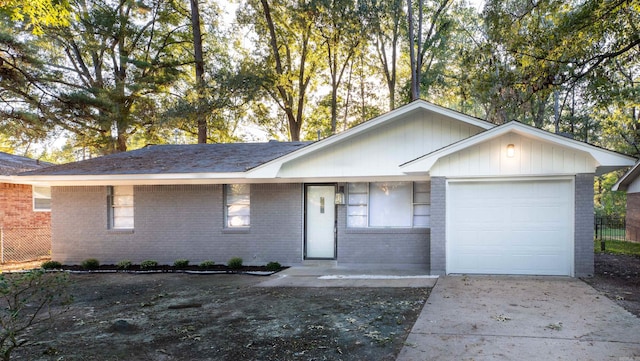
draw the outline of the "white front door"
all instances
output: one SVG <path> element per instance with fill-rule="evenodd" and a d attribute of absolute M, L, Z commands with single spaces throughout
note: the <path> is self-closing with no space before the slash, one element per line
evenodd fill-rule
<path fill-rule="evenodd" d="M 307 185 L 305 188 L 306 197 L 305 198 L 305 258 L 310 259 L 335 259 L 335 205 L 334 201 L 335 197 L 335 185 Z"/>

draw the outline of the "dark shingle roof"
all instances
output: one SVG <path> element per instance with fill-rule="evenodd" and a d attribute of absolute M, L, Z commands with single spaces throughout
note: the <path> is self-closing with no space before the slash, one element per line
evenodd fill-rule
<path fill-rule="evenodd" d="M 209 144 L 171 145 L 152 145 L 141 149 L 109 155 L 82 161 L 55 166 L 44 169 L 27 172 L 22 175 L 93 175 L 126 174 L 164 174 L 187 173 L 214 173 L 243 172 L 301 148 L 312 143 L 306 142 L 277 142 L 273 141 L 266 143 L 231 143 Z"/>
<path fill-rule="evenodd" d="M 43 162 L 29 158 L 21 156 L 14 155 L 2 152 L 0 152 L 0 175 L 4 176 L 15 175 L 22 172 L 37 169 L 43 168 L 51 165 L 51 163 Z"/>

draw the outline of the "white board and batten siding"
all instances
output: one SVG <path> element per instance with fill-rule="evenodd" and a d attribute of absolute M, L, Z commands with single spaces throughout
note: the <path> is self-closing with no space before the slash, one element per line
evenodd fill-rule
<path fill-rule="evenodd" d="M 450 144 L 480 133 L 483 129 L 473 125 L 422 109 L 418 109 L 394 120 L 383 124 L 379 127 L 355 134 L 339 142 L 328 145 L 323 148 L 287 162 L 283 164 L 278 173 L 278 177 L 287 178 L 302 178 L 325 177 L 329 175 L 333 177 L 362 177 L 407 176 L 399 169 L 400 165 L 410 160 L 444 147 Z"/>
<path fill-rule="evenodd" d="M 514 133 L 510 133 L 467 148 L 439 159 L 430 170 L 430 176 L 462 177 L 463 176 L 548 175 L 591 173 L 595 172 L 596 163 L 590 154 L 544 141 L 530 138 Z M 510 158 L 506 156 L 507 146 L 514 143 L 515 151 L 514 156 Z"/>
<path fill-rule="evenodd" d="M 550 179 L 538 179 L 528 178 L 504 180 L 477 180 L 447 181 L 447 273 L 554 275 L 573 276 L 574 250 L 574 180 L 570 177 Z"/>

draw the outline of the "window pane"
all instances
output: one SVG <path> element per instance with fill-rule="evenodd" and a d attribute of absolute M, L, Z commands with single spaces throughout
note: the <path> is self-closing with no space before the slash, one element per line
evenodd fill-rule
<path fill-rule="evenodd" d="M 237 195 L 229 194 L 227 198 L 227 204 L 246 204 L 246 205 L 250 204 L 250 199 L 249 194 L 243 194 Z"/>
<path fill-rule="evenodd" d="M 415 205 L 414 208 L 414 215 L 417 216 L 426 216 L 430 215 L 430 205 Z"/>
<path fill-rule="evenodd" d="M 430 225 L 430 216 L 422 215 L 414 215 L 414 227 L 423 227 L 428 228 Z"/>
<path fill-rule="evenodd" d="M 348 190 L 347 223 L 347 227 L 368 227 L 368 183 L 348 183 Z"/>
<path fill-rule="evenodd" d="M 33 196 L 36 198 L 51 198 L 51 188 L 49 187 L 42 187 L 34 186 L 33 189 Z"/>
<path fill-rule="evenodd" d="M 414 197 L 414 203 L 424 203 L 429 204 L 430 202 L 430 193 L 428 192 L 415 192 Z"/>
<path fill-rule="evenodd" d="M 353 193 L 368 193 L 367 184 L 368 183 L 349 183 L 348 186 L 348 191 L 350 194 Z"/>
<path fill-rule="evenodd" d="M 126 186 L 114 186 L 112 189 L 113 194 L 112 198 L 112 225 L 114 229 L 130 229 L 134 228 L 134 195 L 133 186 L 128 185 Z"/>
<path fill-rule="evenodd" d="M 49 199 L 41 198 L 37 198 L 35 199 L 34 200 L 34 206 L 36 210 L 50 210 L 51 208 L 51 200 Z"/>
<path fill-rule="evenodd" d="M 349 205 L 366 205 L 367 203 L 367 194 L 354 194 L 350 193 L 349 196 Z"/>
<path fill-rule="evenodd" d="M 363 216 L 349 216 L 347 220 L 347 226 L 350 227 L 366 227 L 368 226 L 367 221 L 367 216 L 365 215 Z"/>
<path fill-rule="evenodd" d="M 226 196 L 226 227 L 246 227 L 250 226 L 250 184 L 231 184 L 225 186 Z"/>
<path fill-rule="evenodd" d="M 115 196 L 114 197 L 114 206 L 133 206 L 134 198 L 133 200 L 133 195 L 117 195 Z"/>
<path fill-rule="evenodd" d="M 119 217 L 115 216 L 114 219 L 114 228 L 119 229 L 130 229 L 134 228 L 134 224 L 133 219 L 132 217 Z"/>
<path fill-rule="evenodd" d="M 129 217 L 133 218 L 134 214 L 133 207 L 114 207 L 114 217 Z"/>
<path fill-rule="evenodd" d="M 348 216 L 365 216 L 367 215 L 367 211 L 368 209 L 366 205 L 362 206 L 352 206 L 348 207 Z"/>
<path fill-rule="evenodd" d="M 229 216 L 228 218 L 228 222 L 227 226 L 230 227 L 248 227 L 250 224 L 250 217 L 248 216 Z"/>
<path fill-rule="evenodd" d="M 412 222 L 412 182 L 380 182 L 380 183 L 370 183 L 370 216 L 369 225 L 373 227 L 410 227 Z"/>

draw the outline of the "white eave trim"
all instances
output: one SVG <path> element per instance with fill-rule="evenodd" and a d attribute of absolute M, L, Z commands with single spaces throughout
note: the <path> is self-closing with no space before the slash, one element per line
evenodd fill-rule
<path fill-rule="evenodd" d="M 439 158 L 449 155 L 464 149 L 511 132 L 525 136 L 536 138 L 540 140 L 561 145 L 572 149 L 590 154 L 597 163 L 597 167 L 601 167 L 609 171 L 633 165 L 637 159 L 632 157 L 601 148 L 582 142 L 555 134 L 514 121 L 507 123 L 453 144 L 401 165 L 400 168 L 407 174 L 428 172 Z"/>
<path fill-rule="evenodd" d="M 184 173 L 162 174 L 129 174 L 107 175 L 33 175 L 17 176 L 12 179 L 17 183 L 20 183 L 53 186 L 90 186 L 113 185 L 166 185 L 189 184 L 210 184 L 241 183 L 246 182 L 244 173 L 240 172 L 235 172 L 231 173 Z"/>
<path fill-rule="evenodd" d="M 288 154 L 247 171 L 247 178 L 276 178 L 281 167 L 285 163 L 336 143 L 342 142 L 346 139 L 369 130 L 417 109 L 422 109 L 446 116 L 486 130 L 496 127 L 496 125 L 480 119 L 476 118 L 445 108 L 430 103 L 423 100 L 417 100 L 408 104 L 363 123 L 343 132 L 324 139 Z"/>
<path fill-rule="evenodd" d="M 616 182 L 612 188 L 613 191 L 627 191 L 628 187 L 637 177 L 640 172 L 640 162 L 638 162 L 630 169 Z"/>

